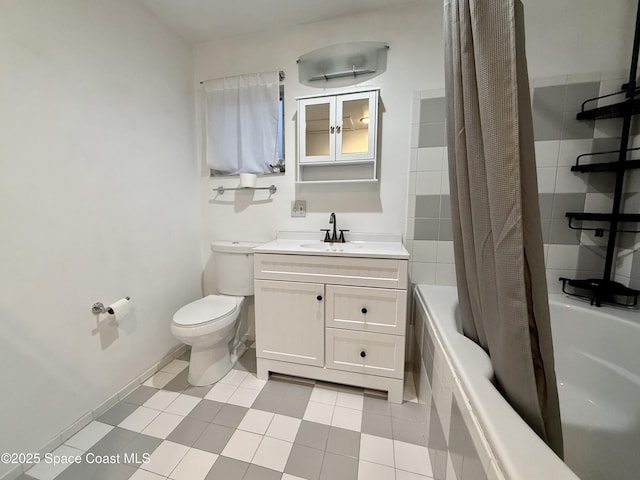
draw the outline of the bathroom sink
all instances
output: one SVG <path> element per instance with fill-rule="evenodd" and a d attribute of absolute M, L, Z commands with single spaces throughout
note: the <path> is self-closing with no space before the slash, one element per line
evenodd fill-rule
<path fill-rule="evenodd" d="M 301 243 L 298 247 L 305 249 L 318 251 L 339 252 L 351 252 L 355 250 L 361 249 L 363 246 L 362 242 L 328 243 L 330 242 L 315 241 L 317 242 Z"/>
<path fill-rule="evenodd" d="M 295 255 L 320 255 L 354 257 L 377 258 L 396 258 L 405 259 L 410 257 L 400 241 L 368 241 L 356 240 L 343 243 L 331 243 L 306 237 L 308 238 L 277 238 L 277 239 L 254 248 L 254 253 L 275 253 Z M 311 235 L 318 235 L 314 231 Z"/>

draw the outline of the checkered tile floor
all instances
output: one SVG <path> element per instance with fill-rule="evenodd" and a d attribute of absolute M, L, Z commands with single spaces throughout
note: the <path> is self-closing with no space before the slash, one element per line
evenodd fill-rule
<path fill-rule="evenodd" d="M 83 456 L 83 462 L 66 466 L 41 463 L 30 469 L 21 479 L 89 480 L 94 479 L 125 480 L 204 480 L 426 480 L 433 476 L 425 439 L 427 430 L 425 406 L 408 400 L 401 405 L 392 404 L 371 392 L 339 385 L 277 377 L 264 382 L 255 377 L 255 349 L 250 349 L 228 375 L 212 387 L 192 387 L 187 382 L 188 360 L 175 360 L 95 421 L 91 423 L 56 450 L 54 454 Z M 86 459 L 118 455 L 120 460 L 110 464 L 90 464 Z M 144 454 L 149 454 L 148 462 L 144 462 Z"/>

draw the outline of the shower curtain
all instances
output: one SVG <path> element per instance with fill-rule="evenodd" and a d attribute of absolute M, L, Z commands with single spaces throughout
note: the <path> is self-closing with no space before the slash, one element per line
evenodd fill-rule
<path fill-rule="evenodd" d="M 447 130 L 451 200 L 458 293 L 464 333 L 484 348 L 490 355 L 498 388 L 513 407 L 550 447 L 562 458 L 563 445 L 554 364 L 538 198 L 530 98 L 524 44 L 524 20 L 522 6 L 518 0 L 445 0 L 445 30 Z"/>

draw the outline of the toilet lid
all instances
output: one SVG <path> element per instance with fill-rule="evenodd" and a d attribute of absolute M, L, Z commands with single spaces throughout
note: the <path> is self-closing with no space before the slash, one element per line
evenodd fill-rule
<path fill-rule="evenodd" d="M 232 297 L 220 295 L 211 295 L 190 303 L 182 307 L 175 313 L 173 320 L 175 324 L 186 326 L 192 326 L 204 323 L 214 322 L 227 316 L 234 311 L 237 305 L 236 299 Z"/>

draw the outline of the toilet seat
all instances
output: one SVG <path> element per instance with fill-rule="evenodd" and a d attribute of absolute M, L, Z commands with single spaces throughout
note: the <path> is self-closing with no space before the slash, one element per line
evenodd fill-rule
<path fill-rule="evenodd" d="M 223 321 L 227 318 L 233 315 L 238 307 L 238 298 L 224 295 L 210 295 L 185 305 L 176 312 L 173 318 L 173 323 L 178 326 L 183 327 L 198 327 L 207 324 L 215 324 Z"/>

